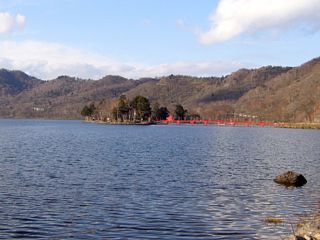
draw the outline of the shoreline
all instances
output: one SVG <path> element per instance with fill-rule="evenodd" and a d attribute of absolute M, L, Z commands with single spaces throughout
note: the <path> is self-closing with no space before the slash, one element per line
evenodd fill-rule
<path fill-rule="evenodd" d="M 293 233 L 284 239 L 289 240 L 297 240 L 295 239 L 304 240 L 320 240 L 320 213 L 318 210 L 318 213 L 304 217 L 295 224 L 295 227 L 292 227 L 292 229 Z"/>
<path fill-rule="evenodd" d="M 204 125 L 225 126 L 229 126 L 252 127 L 272 127 L 277 128 L 300 129 L 309 129 L 316 130 L 320 129 L 320 123 L 307 123 L 303 122 L 297 123 L 285 123 L 285 122 L 269 124 L 265 125 L 257 124 L 259 123 L 249 125 L 244 123 L 245 124 L 233 124 L 233 122 L 226 122 L 225 124 L 213 123 L 209 121 L 207 124 L 198 124 L 200 123 L 191 124 L 180 122 L 182 123 L 173 123 L 167 122 L 169 123 L 149 122 L 136 123 L 128 122 L 107 122 L 99 120 L 94 120 L 96 121 L 84 119 L 70 118 L 15 118 L 6 118 L 2 117 L 0 119 L 5 120 L 11 120 L 9 119 L 18 120 L 40 120 L 49 121 L 53 120 L 62 121 L 80 121 L 88 123 L 104 124 L 109 125 L 138 125 L 142 126 L 153 125 L 182 125 L 186 124 L 191 125 Z"/>
<path fill-rule="evenodd" d="M 202 125 L 207 126 L 205 125 L 224 126 L 229 126 L 250 127 L 270 127 L 279 128 L 300 129 L 320 129 L 320 123 L 281 123 L 265 124 L 261 124 L 253 122 L 250 124 L 243 123 L 239 124 L 235 124 L 232 122 L 227 122 L 223 124 L 209 122 L 207 123 L 195 123 L 193 124 L 181 122 L 182 123 L 170 122 L 165 123 L 157 122 L 107 122 L 99 120 L 89 120 L 85 119 L 84 122 L 91 123 L 101 124 L 112 125 L 139 125 L 141 126 L 156 125 Z"/>
<path fill-rule="evenodd" d="M 84 120 L 84 122 L 89 123 L 103 124 L 108 125 L 135 125 L 140 126 L 155 125 L 155 123 L 151 122 L 142 122 L 138 123 L 137 121 L 137 123 L 131 122 L 108 122 L 97 120 L 93 121 L 95 120 Z"/>
<path fill-rule="evenodd" d="M 285 128 L 302 129 L 320 129 L 320 123 L 283 123 L 279 124 L 279 127 L 281 128 Z"/>

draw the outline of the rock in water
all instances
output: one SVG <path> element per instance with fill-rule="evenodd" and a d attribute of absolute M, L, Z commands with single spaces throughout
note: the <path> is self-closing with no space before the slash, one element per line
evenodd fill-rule
<path fill-rule="evenodd" d="M 301 174 L 291 171 L 289 171 L 277 176 L 276 177 L 274 180 L 276 183 L 281 184 L 287 186 L 292 186 L 299 187 L 305 185 L 307 182 L 306 178 Z"/>

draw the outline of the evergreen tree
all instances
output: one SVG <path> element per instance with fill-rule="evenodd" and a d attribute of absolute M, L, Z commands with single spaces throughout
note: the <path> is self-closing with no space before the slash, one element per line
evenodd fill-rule
<path fill-rule="evenodd" d="M 185 115 L 187 111 L 187 110 L 184 109 L 182 105 L 178 104 L 178 106 L 177 104 L 174 112 L 174 119 L 177 120 L 183 120 L 185 119 Z"/>
<path fill-rule="evenodd" d="M 169 111 L 168 111 L 167 107 L 160 107 L 159 112 L 159 120 L 166 120 L 169 115 Z"/>
<path fill-rule="evenodd" d="M 168 115 L 169 117 L 169 112 L 167 108 L 165 107 L 159 107 L 161 106 L 157 103 L 155 103 L 152 110 L 152 119 L 155 120 L 163 120 L 167 119 Z"/>
<path fill-rule="evenodd" d="M 117 118 L 119 118 L 123 121 L 124 120 L 128 120 L 129 118 L 129 109 L 130 111 L 129 103 L 125 95 L 121 95 L 118 102 L 118 106 L 117 108 L 118 114 Z"/>
<path fill-rule="evenodd" d="M 81 111 L 81 115 L 85 117 L 90 116 L 92 114 L 89 107 L 86 105 L 85 105 Z"/>
<path fill-rule="evenodd" d="M 81 111 L 81 115 L 85 117 L 90 117 L 88 116 L 92 117 L 95 114 L 96 110 L 96 108 L 94 104 L 95 103 L 91 103 L 89 106 L 89 108 L 86 104 L 84 107 Z"/>
<path fill-rule="evenodd" d="M 153 105 L 152 110 L 152 119 L 155 120 L 160 120 L 159 112 L 160 108 L 160 106 L 158 102 L 157 102 Z"/>
<path fill-rule="evenodd" d="M 134 113 L 134 120 L 142 121 L 146 121 L 151 115 L 151 110 L 150 103 L 148 99 L 142 96 L 137 96 L 131 101 L 130 105 L 133 109 Z"/>

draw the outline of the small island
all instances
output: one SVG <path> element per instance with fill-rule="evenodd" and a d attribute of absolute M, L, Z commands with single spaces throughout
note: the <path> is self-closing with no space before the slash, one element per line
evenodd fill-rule
<path fill-rule="evenodd" d="M 109 101 L 105 99 L 99 102 L 98 104 L 92 103 L 88 105 L 85 105 L 81 111 L 81 115 L 85 117 L 85 121 L 92 122 L 112 124 L 135 125 L 147 125 L 159 123 L 164 123 L 170 119 L 178 121 L 193 121 L 200 120 L 200 115 L 196 113 L 190 113 L 180 104 L 176 104 L 174 109 L 171 111 L 172 115 L 171 116 L 167 106 L 161 106 L 157 101 L 151 106 L 149 99 L 145 97 L 140 95 L 136 96 L 132 99 L 128 99 L 126 95 L 121 95 L 118 99 Z"/>
<path fill-rule="evenodd" d="M 243 116 L 236 116 L 234 113 L 231 117 L 223 119 L 210 119 L 210 120 L 201 118 L 199 113 L 190 112 L 180 104 L 171 105 L 170 107 L 162 106 L 156 101 L 152 104 L 150 100 L 146 97 L 139 95 L 136 96 L 131 99 L 125 95 L 121 95 L 118 99 L 104 99 L 98 102 L 92 102 L 81 109 L 81 114 L 84 118 L 85 122 L 108 124 L 127 125 L 140 125 L 163 124 L 201 124 L 205 125 L 212 124 L 220 126 L 240 126 L 279 127 L 292 128 L 286 123 L 267 121 L 262 121 L 258 119 L 250 119 L 247 115 Z"/>

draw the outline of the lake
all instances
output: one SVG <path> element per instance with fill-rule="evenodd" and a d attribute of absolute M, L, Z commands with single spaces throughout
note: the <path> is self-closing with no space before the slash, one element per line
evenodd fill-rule
<path fill-rule="evenodd" d="M 279 239 L 292 231 L 289 223 L 319 207 L 320 195 L 319 159 L 320 155 L 320 130 L 285 129 L 250 127 L 229 127 L 180 125 L 122 126 L 91 124 L 77 121 L 25 120 L 0 120 L 0 238 L 87 239 Z M 286 188 L 273 183 L 273 177 L 287 170 L 293 170 L 303 173 L 309 182 L 301 188 Z M 265 217 L 283 217 L 287 223 L 274 226 L 265 223 Z"/>

